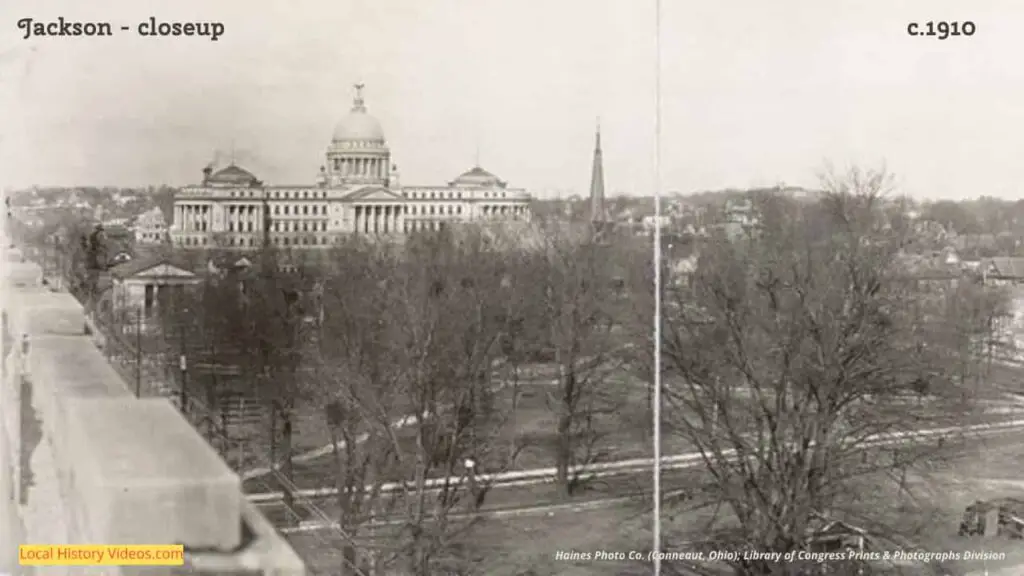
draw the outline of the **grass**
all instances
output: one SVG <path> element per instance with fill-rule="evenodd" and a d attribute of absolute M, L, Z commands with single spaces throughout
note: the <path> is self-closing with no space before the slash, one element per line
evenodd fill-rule
<path fill-rule="evenodd" d="M 561 510 L 508 518 L 489 518 L 473 528 L 460 543 L 473 551 L 479 574 L 553 576 L 557 574 L 650 574 L 650 567 L 638 561 L 570 561 L 556 559 L 556 553 L 572 551 L 593 552 L 599 550 L 623 552 L 646 550 L 650 541 L 649 503 L 640 497 L 632 502 L 584 511 Z M 957 450 L 957 459 L 942 466 L 936 465 L 932 478 L 910 478 L 911 485 L 927 494 L 926 499 L 910 502 L 905 495 L 896 494 L 891 484 L 869 482 L 858 493 L 871 495 L 867 504 L 879 513 L 883 522 L 913 536 L 922 551 L 981 551 L 1006 552 L 1006 561 L 988 561 L 988 569 L 1023 561 L 1018 541 L 964 540 L 955 536 L 964 507 L 977 499 L 1016 496 L 1024 497 L 1024 488 L 993 483 L 990 478 L 1017 478 L 1024 461 L 1024 445 L 1011 433 Z M 692 550 L 690 542 L 703 539 L 715 511 L 708 508 L 687 511 L 668 502 L 663 509 L 663 549 L 670 551 Z M 332 550 L 341 537 L 331 532 L 287 536 L 300 554 L 308 561 L 313 574 L 327 574 L 337 566 L 337 553 Z M 558 502 L 550 485 L 518 490 L 495 491 L 485 507 L 503 507 L 516 502 L 541 504 Z M 646 478 L 641 475 L 618 485 L 610 485 L 581 496 L 581 502 L 593 497 L 622 495 L 631 484 L 643 489 Z M 666 489 L 697 482 L 696 478 L 686 475 L 674 479 Z M 985 563 L 971 562 L 959 566 L 965 570 L 980 570 Z M 980 473 L 985 479 L 973 478 Z"/>
<path fill-rule="evenodd" d="M 1024 549 L 1018 541 L 992 539 L 961 539 L 957 533 L 964 508 L 978 499 L 984 500 L 1003 497 L 1024 497 L 1024 485 L 1014 486 L 993 482 L 992 478 L 1018 478 L 1024 459 L 1024 444 L 1012 433 L 958 450 L 955 460 L 933 466 L 928 476 L 914 475 L 908 477 L 909 492 L 899 492 L 894 482 L 871 477 L 858 480 L 859 486 L 850 493 L 860 495 L 854 500 L 870 514 L 871 521 L 886 527 L 915 545 L 916 549 L 927 552 L 972 552 L 989 551 L 1006 553 L 1006 560 L 987 562 L 989 568 L 1024 563 Z M 674 514 L 670 511 L 665 517 L 667 538 L 676 541 L 703 540 L 712 525 L 727 524 L 728 512 L 723 510 L 718 516 L 710 509 Z M 984 561 L 957 562 L 951 569 L 969 571 L 983 569 Z M 876 549 L 883 551 L 907 548 L 882 540 Z M 852 517 L 847 517 L 850 523 L 871 529 L 864 522 Z"/>
<path fill-rule="evenodd" d="M 556 390 L 546 377 L 538 377 L 521 384 L 514 403 L 512 387 L 505 387 L 496 393 L 495 412 L 504 418 L 501 429 L 494 443 L 495 450 L 491 460 L 478 463 L 481 471 L 519 470 L 553 466 L 556 442 L 557 408 L 548 395 Z M 649 457 L 651 452 L 648 436 L 649 420 L 646 390 L 626 374 L 611 377 L 607 385 L 607 412 L 595 416 L 593 426 L 597 438 L 591 449 L 590 461 L 605 461 Z M 306 407 L 307 411 L 299 418 L 296 437 L 296 453 L 330 444 L 330 436 L 321 413 L 314 407 Z M 330 482 L 334 472 L 334 458 L 329 454 L 312 461 L 294 464 L 294 481 L 302 488 L 318 487 Z M 396 431 L 404 450 L 415 450 L 415 430 L 409 427 Z M 267 432 L 255 430 L 247 448 L 250 453 L 267 453 L 266 441 L 258 436 Z M 664 452 L 685 451 L 689 447 L 680 442 L 666 439 Z M 257 491 L 266 490 L 265 481 L 251 487 Z M 516 457 L 509 461 L 514 446 L 521 447 Z M 390 480 L 397 480 L 404 476 L 400 475 Z"/>
<path fill-rule="evenodd" d="M 602 509 L 573 512 L 554 512 L 507 519 L 487 519 L 478 524 L 460 540 L 459 544 L 473 555 L 474 573 L 498 576 L 541 576 L 574 575 L 613 576 L 632 573 L 649 574 L 651 570 L 638 561 L 572 561 L 557 559 L 557 553 L 574 551 L 593 552 L 599 550 L 627 553 L 645 542 L 650 519 L 633 505 L 621 505 Z M 288 540 L 306 561 L 311 574 L 335 574 L 340 561 L 341 536 L 335 533 L 288 535 Z"/>

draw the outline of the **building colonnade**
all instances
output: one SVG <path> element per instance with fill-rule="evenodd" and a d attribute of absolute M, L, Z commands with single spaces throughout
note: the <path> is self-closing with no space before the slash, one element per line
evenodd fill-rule
<path fill-rule="evenodd" d="M 387 177 L 389 173 L 389 163 L 387 158 L 352 158 L 334 157 L 332 164 L 333 172 L 345 176 L 351 176 L 359 178 L 368 178 L 383 179 Z"/>

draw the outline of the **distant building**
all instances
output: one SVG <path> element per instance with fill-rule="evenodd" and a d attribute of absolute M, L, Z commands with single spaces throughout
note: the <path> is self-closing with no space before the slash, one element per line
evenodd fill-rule
<path fill-rule="evenodd" d="M 508 187 L 506 182 L 477 165 L 445 185 L 429 186 L 400 185 L 398 172 L 379 121 L 367 112 L 362 93 L 362 85 L 357 85 L 353 108 L 336 127 L 315 185 L 268 186 L 251 173 L 233 163 L 215 173 L 210 166 L 204 170 L 201 184 L 184 188 L 176 195 L 171 236 L 175 245 L 183 247 L 251 248 L 262 244 L 265 230 L 272 245 L 285 247 L 324 248 L 341 241 L 342 237 L 355 234 L 386 238 L 424 230 L 438 230 L 453 222 L 495 222 L 530 219 L 530 198 L 525 190 Z"/>
<path fill-rule="evenodd" d="M 652 215 L 642 216 L 641 223 L 641 227 L 644 233 L 651 235 L 654 231 L 657 224 L 663 229 L 669 228 L 672 223 L 672 218 L 666 215 L 662 215 L 659 217 Z"/>
<path fill-rule="evenodd" d="M 135 234 L 136 242 L 141 245 L 151 245 L 162 244 L 169 240 L 168 228 L 165 221 L 162 210 L 158 207 L 154 208 L 138 216 L 135 223 Z"/>
<path fill-rule="evenodd" d="M 1024 284 L 1024 258 L 1016 257 L 994 257 L 982 261 L 980 267 L 983 280 L 987 284 L 1002 286 L 1008 286 Z"/>
<path fill-rule="evenodd" d="M 152 325 L 156 314 L 162 304 L 172 301 L 182 293 L 186 287 L 198 284 L 202 279 L 197 274 L 162 257 L 153 257 L 134 260 L 111 268 L 109 272 L 112 290 L 111 303 L 115 316 L 125 320 L 137 313 L 141 315 L 140 322 L 144 329 Z"/>
<path fill-rule="evenodd" d="M 727 235 L 730 239 L 735 240 L 749 234 L 753 228 L 759 224 L 759 219 L 754 207 L 752 200 L 748 198 L 743 198 L 727 201 L 725 208 L 725 221 L 724 228 Z"/>

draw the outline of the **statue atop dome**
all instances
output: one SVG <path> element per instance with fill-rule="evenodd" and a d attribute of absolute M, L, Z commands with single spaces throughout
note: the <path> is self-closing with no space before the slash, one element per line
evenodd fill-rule
<path fill-rule="evenodd" d="M 354 85 L 355 89 L 355 94 L 353 106 L 353 111 L 365 112 L 366 110 L 362 91 L 365 86 L 365 83 L 358 83 Z"/>

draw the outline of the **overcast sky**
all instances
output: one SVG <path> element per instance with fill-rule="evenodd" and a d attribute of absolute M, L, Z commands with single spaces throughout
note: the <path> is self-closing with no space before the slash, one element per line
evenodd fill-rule
<path fill-rule="evenodd" d="M 197 182 L 202 167 L 220 150 L 225 161 L 234 141 L 238 162 L 272 184 L 313 183 L 335 123 L 350 110 L 354 82 L 364 82 L 368 110 L 381 120 L 405 184 L 441 184 L 474 165 L 479 147 L 480 164 L 511 182 L 541 194 L 587 192 L 596 117 L 603 126 L 607 185 L 611 192 L 651 193 L 655 181 L 655 13 L 653 0 L 5 0 L 0 3 L 0 179 L 4 185 L 177 185 Z M 666 192 L 779 184 L 812 185 L 823 164 L 887 166 L 907 192 L 920 197 L 1017 196 L 1024 184 L 1024 1 L 752 0 L 718 1 L 662 0 L 662 180 Z M 144 38 L 119 30 L 113 38 L 20 38 L 18 18 L 52 19 L 59 16 L 133 27 L 151 15 L 162 21 L 222 21 L 227 29 L 222 38 Z M 975 36 L 941 40 L 908 36 L 908 21 L 973 20 Z"/>

